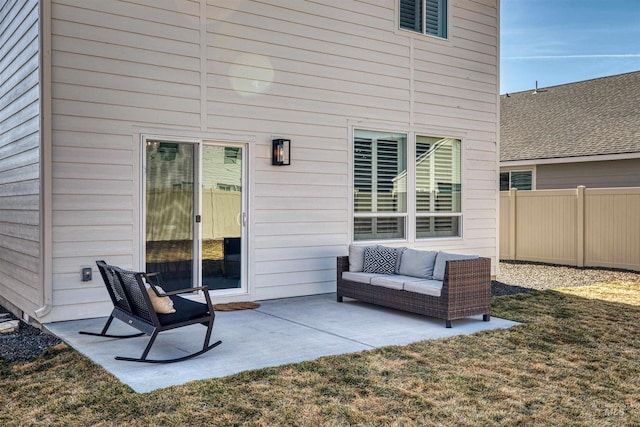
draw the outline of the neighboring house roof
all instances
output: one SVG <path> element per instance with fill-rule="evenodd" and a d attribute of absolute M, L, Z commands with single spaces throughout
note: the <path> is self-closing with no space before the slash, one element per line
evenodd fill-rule
<path fill-rule="evenodd" d="M 581 159 L 598 160 L 598 156 L 625 155 L 631 158 L 640 157 L 640 71 L 534 90 L 503 95 L 500 99 L 500 162 L 509 162 L 529 160 L 536 163 L 543 159 L 564 159 L 568 162 Z"/>

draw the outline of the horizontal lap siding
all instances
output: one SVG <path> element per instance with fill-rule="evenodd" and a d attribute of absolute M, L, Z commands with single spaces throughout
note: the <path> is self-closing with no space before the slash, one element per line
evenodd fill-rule
<path fill-rule="evenodd" d="M 496 122 L 497 118 L 498 50 L 497 43 L 499 30 L 496 6 L 496 2 L 490 1 L 451 1 L 449 40 L 445 41 L 431 38 L 415 38 L 414 43 L 414 123 L 417 128 L 436 129 L 442 128 L 463 132 L 464 163 L 463 168 L 463 213 L 464 241 L 437 244 L 440 248 L 464 252 L 478 253 L 493 259 L 495 268 L 497 237 L 497 150 L 496 146 L 497 134 Z M 426 247 L 434 247 L 432 242 L 422 244 Z"/>
<path fill-rule="evenodd" d="M 39 56 L 39 10 L 37 1 L 9 1 L 0 3 L 0 201 L 0 300 L 5 299 L 26 312 L 31 313 L 44 304 L 39 260 L 40 250 L 40 152 L 39 148 L 40 140 L 39 129 L 40 115 Z"/>
<path fill-rule="evenodd" d="M 53 200 L 52 215 L 54 310 L 47 321 L 79 317 L 92 317 L 107 314 L 111 304 L 100 277 L 96 273 L 92 282 L 80 282 L 80 267 L 95 267 L 95 259 L 105 259 L 114 264 L 129 267 L 137 266 L 140 247 L 139 226 L 140 199 L 139 142 L 134 136 L 136 126 L 175 127 L 194 130 L 200 128 L 200 65 L 198 4 L 193 2 L 141 1 L 134 2 L 102 1 L 90 2 L 78 1 L 54 1 L 52 5 L 52 58 L 53 160 L 52 174 Z"/>
<path fill-rule="evenodd" d="M 590 188 L 633 187 L 640 186 L 640 159 L 625 159 L 627 160 L 604 161 L 540 165 L 536 165 L 536 189 L 547 189 L 574 188 L 580 185 Z"/>
<path fill-rule="evenodd" d="M 99 291 L 99 279 L 84 285 L 79 280 L 79 264 L 91 265 L 98 255 L 128 266 L 137 262 L 140 199 L 135 126 L 184 129 L 188 136 L 201 133 L 251 135 L 249 176 L 250 290 L 253 299 L 333 291 L 335 287 L 335 255 L 343 254 L 350 239 L 351 203 L 349 124 L 357 122 L 388 124 L 398 127 L 446 128 L 465 134 L 465 197 L 471 197 L 465 207 L 465 239 L 443 244 L 495 257 L 495 177 L 496 45 L 497 32 L 496 11 L 484 2 L 452 2 L 451 40 L 443 43 L 428 37 L 415 37 L 397 29 L 394 0 L 280 2 L 264 0 L 243 2 L 144 0 L 91 2 L 53 1 L 52 72 L 54 120 L 54 277 L 58 305 L 77 287 L 79 301 L 108 297 Z M 283 136 L 292 140 L 292 165 L 280 168 L 270 165 L 270 139 Z M 207 12 L 201 23 L 200 10 Z"/>
<path fill-rule="evenodd" d="M 349 241 L 350 213 L 349 171 L 351 159 L 348 149 L 348 119 L 381 122 L 409 123 L 410 105 L 410 50 L 406 39 L 394 37 L 395 13 L 393 1 L 377 2 L 330 1 L 326 2 L 288 2 L 285 8 L 263 2 L 249 2 L 240 10 L 231 10 L 218 6 L 219 2 L 210 1 L 208 8 L 207 60 L 208 126 L 212 129 L 244 130 L 263 135 L 253 151 L 251 244 L 252 286 L 256 299 L 319 292 L 329 292 L 335 290 L 335 255 L 341 254 Z M 285 168 L 273 168 L 270 163 L 268 141 L 277 136 L 292 138 L 292 165 Z"/>

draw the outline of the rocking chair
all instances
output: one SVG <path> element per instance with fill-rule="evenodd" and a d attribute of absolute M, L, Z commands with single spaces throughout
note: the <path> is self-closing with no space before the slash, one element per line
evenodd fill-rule
<path fill-rule="evenodd" d="M 215 317 L 213 306 L 207 288 L 203 286 L 168 292 L 161 294 L 156 287 L 161 282 L 159 273 L 145 273 L 129 271 L 107 264 L 103 261 L 96 261 L 97 265 L 108 291 L 114 306 L 113 310 L 101 332 L 99 333 L 80 331 L 81 334 L 114 338 L 129 338 L 150 335 L 150 339 L 140 358 L 122 357 L 117 355 L 116 360 L 152 363 L 173 363 L 189 359 L 201 355 L 219 345 L 221 340 L 209 345 Z M 189 355 L 172 359 L 147 359 L 148 354 L 159 332 L 190 325 L 197 323 L 204 325 L 207 329 L 202 350 Z M 175 313 L 163 314 L 157 313 L 154 309 L 147 289 L 148 285 L 158 297 L 166 297 L 170 298 L 175 309 Z M 118 335 L 106 334 L 114 318 L 118 319 L 143 332 L 129 335 Z M 207 304 L 183 298 L 177 294 L 189 293 L 202 290 Z"/>

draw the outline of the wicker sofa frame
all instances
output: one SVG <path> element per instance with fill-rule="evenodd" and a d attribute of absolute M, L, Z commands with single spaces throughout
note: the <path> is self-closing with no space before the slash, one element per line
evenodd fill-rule
<path fill-rule="evenodd" d="M 349 256 L 339 256 L 337 260 L 337 301 L 342 302 L 344 296 L 377 305 L 443 319 L 447 328 L 451 328 L 453 320 L 482 314 L 484 321 L 490 321 L 491 275 L 491 261 L 487 258 L 482 258 L 467 260 L 447 261 L 445 269 L 442 291 L 439 297 L 401 290 L 392 289 L 343 279 L 342 273 L 349 270 Z"/>

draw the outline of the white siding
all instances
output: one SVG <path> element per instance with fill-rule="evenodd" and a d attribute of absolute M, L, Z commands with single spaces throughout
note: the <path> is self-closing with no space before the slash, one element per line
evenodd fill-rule
<path fill-rule="evenodd" d="M 43 304 L 43 293 L 41 287 L 39 256 L 40 252 L 40 225 L 39 206 L 40 177 L 39 124 L 40 119 L 39 52 L 39 9 L 37 0 L 0 1 L 0 301 L 4 299 L 30 315 Z"/>
<path fill-rule="evenodd" d="M 626 160 L 604 161 L 543 165 L 536 166 L 536 172 L 537 189 L 551 189 L 574 188 L 582 184 L 588 188 L 633 187 L 640 187 L 640 159 L 628 159 Z"/>
<path fill-rule="evenodd" d="M 86 316 L 85 304 L 91 301 L 94 315 L 107 314 L 110 307 L 99 277 L 87 283 L 80 282 L 80 268 L 104 257 L 114 264 L 139 267 L 140 210 L 139 129 L 159 128 L 170 135 L 207 138 L 212 135 L 238 136 L 238 141 L 254 140 L 249 149 L 249 298 L 257 299 L 335 291 L 335 256 L 345 254 L 351 237 L 351 196 L 349 123 L 378 123 L 396 128 L 446 130 L 464 136 L 464 239 L 436 241 L 430 247 L 478 253 L 495 259 L 496 209 L 497 1 L 451 1 L 450 40 L 444 41 L 397 30 L 395 0 L 261 1 L 170 1 L 144 0 L 116 1 L 54 0 L 52 30 L 54 228 L 53 235 L 54 308 L 50 320 Z M 285 167 L 270 166 L 270 139 L 283 136 L 292 139 L 292 165 Z"/>

